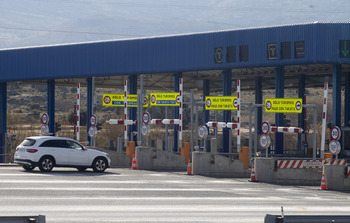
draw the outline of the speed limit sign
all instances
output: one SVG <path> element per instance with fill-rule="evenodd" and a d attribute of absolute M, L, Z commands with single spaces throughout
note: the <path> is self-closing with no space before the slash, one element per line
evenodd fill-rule
<path fill-rule="evenodd" d="M 336 140 L 332 140 L 329 144 L 329 151 L 334 155 L 338 155 L 340 153 L 341 147 L 340 142 Z"/>
<path fill-rule="evenodd" d="M 341 131 L 339 127 L 338 126 L 334 126 L 331 130 L 331 136 L 332 140 L 339 140 L 341 136 Z"/>
<path fill-rule="evenodd" d="M 147 125 L 151 119 L 151 116 L 149 112 L 144 112 L 142 118 L 143 123 Z"/>
<path fill-rule="evenodd" d="M 198 134 L 199 138 L 203 139 L 207 138 L 208 134 L 208 128 L 205 126 L 200 126 L 198 129 Z"/>
<path fill-rule="evenodd" d="M 269 135 L 261 135 L 260 138 L 259 143 L 262 148 L 267 149 L 271 144 L 271 140 Z"/>
<path fill-rule="evenodd" d="M 141 128 L 141 134 L 144 136 L 148 136 L 150 133 L 150 126 L 146 124 L 143 124 Z"/>
<path fill-rule="evenodd" d="M 93 138 L 95 137 L 97 132 L 97 128 L 94 126 L 90 126 L 90 127 L 88 132 L 90 137 Z"/>
<path fill-rule="evenodd" d="M 261 130 L 263 134 L 268 134 L 270 131 L 270 126 L 269 122 L 265 121 L 266 122 L 263 122 L 261 126 Z"/>
<path fill-rule="evenodd" d="M 90 124 L 91 126 L 95 126 L 97 122 L 97 116 L 93 114 L 90 116 Z"/>
<path fill-rule="evenodd" d="M 44 123 L 44 125 L 48 124 L 49 120 L 49 117 L 47 113 L 44 113 L 44 115 L 43 113 L 41 119 L 43 125 Z"/>
<path fill-rule="evenodd" d="M 47 135 L 49 129 L 48 125 L 44 124 L 41 126 L 41 134 L 43 135 Z"/>

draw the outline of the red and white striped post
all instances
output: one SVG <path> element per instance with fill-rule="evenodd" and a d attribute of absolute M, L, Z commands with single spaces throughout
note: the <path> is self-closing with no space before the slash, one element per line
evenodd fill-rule
<path fill-rule="evenodd" d="M 80 139 L 80 83 L 78 83 L 77 86 L 77 104 L 76 108 L 77 112 L 76 119 L 76 140 L 79 141 Z"/>
<path fill-rule="evenodd" d="M 125 80 L 124 83 L 124 145 L 126 148 L 128 139 L 127 132 L 127 122 L 126 124 L 127 116 L 127 80 Z"/>
<path fill-rule="evenodd" d="M 326 125 L 327 108 L 327 104 L 328 86 L 328 82 L 325 82 L 324 87 L 324 96 L 323 107 L 322 124 L 322 129 L 321 146 L 321 156 L 319 156 L 323 159 L 324 158 L 325 144 Z"/>
<path fill-rule="evenodd" d="M 179 134 L 178 139 L 179 143 L 178 145 L 180 149 L 182 146 L 182 130 L 183 122 L 182 118 L 183 108 L 182 110 L 183 102 L 183 78 L 179 78 L 179 93 L 180 97 L 179 108 Z"/>
<path fill-rule="evenodd" d="M 237 80 L 237 152 L 240 152 L 241 147 L 241 143 L 240 128 L 240 104 L 241 106 L 240 99 L 240 80 Z"/>
<path fill-rule="evenodd" d="M 77 119 L 77 106 L 75 102 L 74 105 L 74 140 L 78 139 L 76 137 L 76 129 L 77 125 L 76 127 Z"/>

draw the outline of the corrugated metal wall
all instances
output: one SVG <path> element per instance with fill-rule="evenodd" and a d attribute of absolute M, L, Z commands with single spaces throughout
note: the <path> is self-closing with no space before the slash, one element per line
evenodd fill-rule
<path fill-rule="evenodd" d="M 319 63 L 349 63 L 349 58 L 339 58 L 339 40 L 350 40 L 350 23 L 314 23 L 306 24 L 226 31 L 209 33 L 138 39 L 76 44 L 72 45 L 53 46 L 7 50 L 0 51 L 0 82 L 27 80 L 71 78 L 94 76 L 123 75 L 146 73 L 182 72 L 187 71 L 232 69 L 236 68 L 278 66 Z M 280 59 L 280 50 L 281 42 L 290 42 L 291 48 L 291 59 Z M 297 41 L 305 41 L 305 58 L 295 58 L 295 52 L 294 48 Z M 267 60 L 267 44 L 277 43 L 277 59 Z M 231 63 L 226 62 L 227 47 L 235 46 L 236 61 Z M 240 53 L 239 52 L 240 46 L 248 46 L 248 62 L 239 62 Z M 223 62 L 219 63 L 214 63 L 214 48 L 223 48 Z"/>

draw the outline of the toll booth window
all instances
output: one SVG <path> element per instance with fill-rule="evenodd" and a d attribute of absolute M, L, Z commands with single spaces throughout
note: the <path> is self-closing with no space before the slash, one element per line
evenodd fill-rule
<path fill-rule="evenodd" d="M 280 58 L 283 59 L 291 59 L 291 42 L 281 42 L 280 54 Z"/>
<path fill-rule="evenodd" d="M 249 50 L 248 45 L 242 45 L 240 46 L 239 47 L 239 62 L 248 62 L 249 58 Z"/>
<path fill-rule="evenodd" d="M 236 62 L 236 47 L 234 46 L 230 46 L 228 47 L 227 48 L 227 52 L 226 59 L 227 63 L 231 63 Z"/>
<path fill-rule="evenodd" d="M 295 55 L 295 58 L 304 58 L 305 56 L 305 42 L 303 41 L 297 41 L 294 43 L 294 47 L 295 53 L 294 51 Z"/>

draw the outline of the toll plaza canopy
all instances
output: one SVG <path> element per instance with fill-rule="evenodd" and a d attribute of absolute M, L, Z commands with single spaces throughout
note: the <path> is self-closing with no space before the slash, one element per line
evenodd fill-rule
<path fill-rule="evenodd" d="M 326 76 L 332 76 L 329 80 L 333 87 L 333 125 L 340 125 L 341 86 L 349 87 L 350 58 L 350 23 L 322 23 L 314 23 L 243 29 L 169 36 L 95 42 L 62 45 L 42 46 L 0 50 L 0 88 L 1 92 L 0 101 L 2 108 L 0 112 L 0 148 L 3 143 L 6 131 L 6 84 L 12 82 L 33 81 L 37 82 L 44 81 L 48 83 L 48 88 L 52 88 L 55 84 L 70 84 L 82 78 L 95 78 L 95 83 L 101 86 L 120 86 L 125 75 L 136 76 L 136 92 L 137 90 L 137 74 L 151 74 L 154 79 L 147 84 L 149 88 L 157 87 L 156 82 L 173 89 L 176 81 L 168 81 L 176 75 L 181 75 L 184 79 L 184 89 L 203 88 L 208 91 L 214 89 L 223 89 L 223 95 L 230 95 L 232 88 L 232 80 L 240 79 L 242 83 L 242 88 L 250 88 L 258 91 L 265 87 L 276 88 L 276 97 L 284 97 L 283 91 L 285 87 L 304 88 L 308 86 L 322 86 Z M 346 125 L 349 125 L 349 111 L 345 111 Z M 276 125 L 283 123 L 282 119 L 277 114 L 276 119 Z M 53 105 L 49 105 L 48 112 L 54 112 Z M 202 81 L 210 81 L 207 86 Z M 260 88 L 257 82 L 264 83 Z"/>

